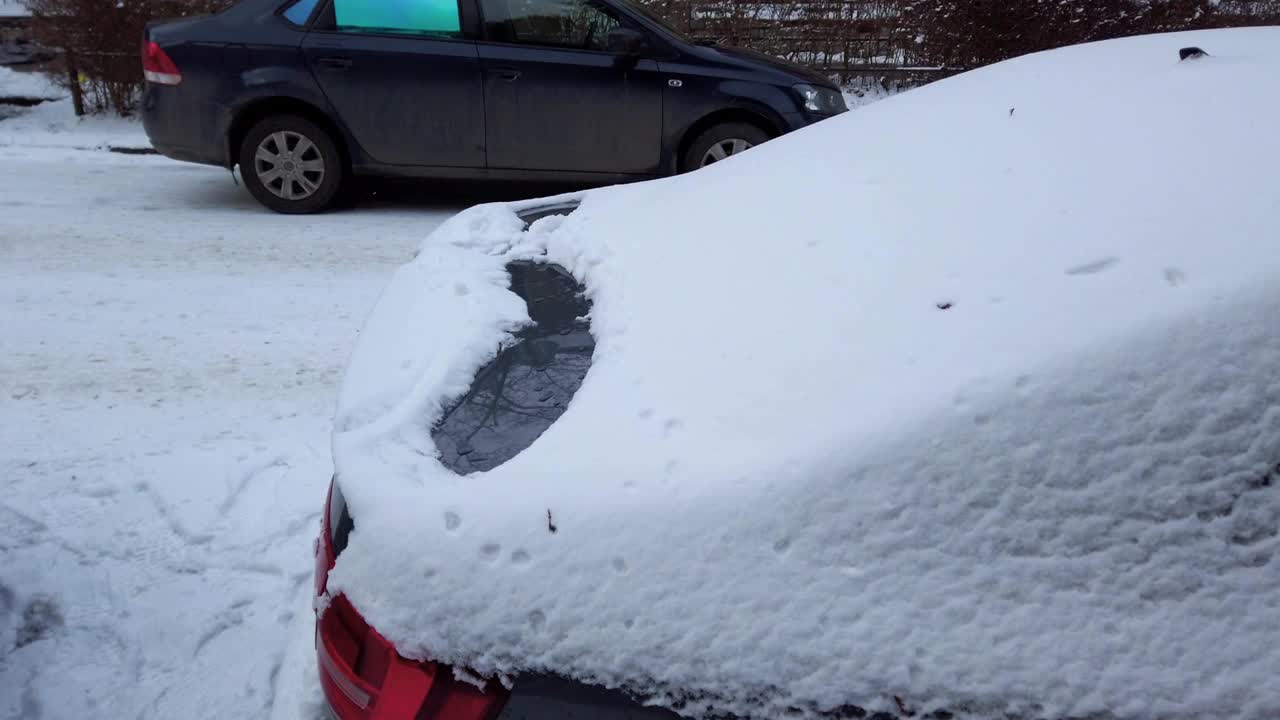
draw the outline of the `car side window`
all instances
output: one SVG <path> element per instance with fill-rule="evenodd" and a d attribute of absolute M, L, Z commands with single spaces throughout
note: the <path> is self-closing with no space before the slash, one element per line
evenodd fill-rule
<path fill-rule="evenodd" d="M 282 14 L 292 23 L 299 26 L 306 25 L 319 0 L 296 0 L 291 4 L 287 8 Z"/>
<path fill-rule="evenodd" d="M 458 0 L 334 0 L 330 17 L 325 18 L 325 29 L 341 32 L 406 34 L 451 37 L 462 37 Z"/>
<path fill-rule="evenodd" d="M 583 50 L 606 51 L 609 31 L 621 26 L 620 20 L 589 0 L 481 0 L 488 38 L 498 42 L 556 47 Z"/>

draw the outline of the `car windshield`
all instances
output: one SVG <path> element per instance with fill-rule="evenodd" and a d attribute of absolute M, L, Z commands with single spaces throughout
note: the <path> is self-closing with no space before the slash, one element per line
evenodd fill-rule
<path fill-rule="evenodd" d="M 656 14 L 643 4 L 629 0 L 617 0 L 617 2 L 625 8 L 632 11 L 644 17 L 663 28 L 670 33 L 680 39 L 686 42 L 693 43 L 693 39 L 689 37 L 686 33 L 675 28 L 667 21 Z"/>

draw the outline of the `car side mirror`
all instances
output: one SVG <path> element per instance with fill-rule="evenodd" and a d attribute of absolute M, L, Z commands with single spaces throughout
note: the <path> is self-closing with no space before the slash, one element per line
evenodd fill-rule
<path fill-rule="evenodd" d="M 627 27 L 614 27 L 607 35 L 607 50 L 612 53 L 625 56 L 639 56 L 646 47 L 646 36 L 641 32 Z"/>

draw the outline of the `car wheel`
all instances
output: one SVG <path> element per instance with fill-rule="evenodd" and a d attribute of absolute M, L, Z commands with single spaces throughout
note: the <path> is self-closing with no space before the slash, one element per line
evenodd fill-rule
<path fill-rule="evenodd" d="M 686 172 L 704 167 L 745 151 L 770 139 L 769 135 L 757 126 L 745 123 L 724 123 L 713 127 L 698 136 L 686 152 L 681 164 L 682 171 Z"/>
<path fill-rule="evenodd" d="M 267 118 L 254 125 L 244 137 L 239 150 L 240 173 L 252 195 L 265 206 L 280 213 L 299 214 L 319 212 L 331 206 L 343 185 L 345 170 L 342 158 L 330 134 L 313 122 L 298 116 L 282 115 Z"/>

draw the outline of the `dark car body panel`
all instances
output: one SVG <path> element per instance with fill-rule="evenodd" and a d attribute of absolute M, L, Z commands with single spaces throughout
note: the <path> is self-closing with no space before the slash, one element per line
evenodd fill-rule
<path fill-rule="evenodd" d="M 302 42 L 302 53 L 328 101 L 373 164 L 481 168 L 485 166 L 485 108 L 482 93 L 482 74 L 476 44 L 472 41 L 357 34 L 313 30 Z"/>
<path fill-rule="evenodd" d="M 488 42 L 479 44 L 484 69 L 489 167 L 497 169 L 658 174 L 661 170 L 662 110 L 666 80 L 655 60 L 647 59 L 623 63 L 610 53 L 545 47 L 532 47 Z"/>
<path fill-rule="evenodd" d="M 821 86 L 830 85 L 830 79 L 816 71 L 771 55 L 744 48 L 721 46 L 695 46 L 690 53 L 704 62 L 720 61 L 727 65 L 735 66 L 752 74 L 760 73 L 762 68 L 769 68 L 777 72 L 777 82 L 782 83 L 797 77 L 802 81 Z"/>
<path fill-rule="evenodd" d="M 607 183 L 676 173 L 681 152 L 697 134 L 718 121 L 754 123 L 775 137 L 828 117 L 803 110 L 793 86 L 798 83 L 834 87 L 820 75 L 759 54 L 689 43 L 621 0 L 594 0 L 645 36 L 645 49 L 638 57 L 607 52 L 498 42 L 485 36 L 477 0 L 460 0 L 460 36 L 445 38 L 333 31 L 331 0 L 321 0 L 305 27 L 284 18 L 285 0 L 244 0 L 218 15 L 149 24 L 146 39 L 158 44 L 180 69 L 182 80 L 176 87 L 147 83 L 142 100 L 143 125 L 157 151 L 177 159 L 227 167 L 237 164 L 237 143 L 249 124 L 269 112 L 297 112 L 329 127 L 357 175 Z"/>

